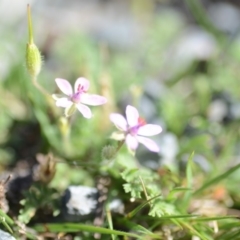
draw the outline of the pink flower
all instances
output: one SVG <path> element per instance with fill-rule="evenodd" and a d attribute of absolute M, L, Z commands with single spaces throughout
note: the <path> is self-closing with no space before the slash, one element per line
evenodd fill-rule
<path fill-rule="evenodd" d="M 64 79 L 57 78 L 55 81 L 60 90 L 67 96 L 57 94 L 53 94 L 52 96 L 56 101 L 56 106 L 65 108 L 65 114 L 67 117 L 71 115 L 75 112 L 77 108 L 85 118 L 90 118 L 92 117 L 92 113 L 90 109 L 90 108 L 83 104 L 85 104 L 95 106 L 104 104 L 108 101 L 105 97 L 86 93 L 88 91 L 89 87 L 90 84 L 88 80 L 82 77 L 76 80 L 74 87 L 74 93 L 72 87 L 68 81 Z"/>
<path fill-rule="evenodd" d="M 142 136 L 153 136 L 159 134 L 162 130 L 162 128 L 158 125 L 150 124 L 146 124 L 146 122 L 141 117 L 140 119 L 138 111 L 135 107 L 128 105 L 126 108 L 126 119 L 120 114 L 116 113 L 110 114 L 110 119 L 121 132 L 113 135 L 112 137 L 117 140 L 124 140 L 124 138 L 127 145 L 130 150 L 134 151 L 138 148 L 138 143 L 141 143 L 151 151 L 155 152 L 159 152 L 159 148 L 156 143 L 152 140 Z"/>

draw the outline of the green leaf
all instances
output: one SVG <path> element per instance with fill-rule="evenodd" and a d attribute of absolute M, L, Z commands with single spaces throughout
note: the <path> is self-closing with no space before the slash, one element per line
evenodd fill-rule
<path fill-rule="evenodd" d="M 125 183 L 127 184 L 123 184 L 123 187 L 126 193 L 131 193 L 131 197 L 136 198 L 141 198 L 141 192 L 143 191 L 141 185 L 138 183 Z"/>
<path fill-rule="evenodd" d="M 178 213 L 178 212 L 173 204 L 168 203 L 164 201 L 163 200 L 158 198 L 158 199 L 153 200 L 149 214 L 149 215 L 153 217 L 157 216 L 158 217 L 162 217 L 168 215 L 177 215 Z"/>
<path fill-rule="evenodd" d="M 135 180 L 138 175 L 138 173 L 139 169 L 125 169 L 121 174 L 122 177 L 125 181 L 130 182 Z"/>
<path fill-rule="evenodd" d="M 147 192 L 150 197 L 153 197 L 159 194 L 160 190 L 159 188 L 159 184 L 155 183 L 153 180 L 158 179 L 156 174 L 154 174 L 148 169 L 139 169 L 131 168 L 133 169 L 126 168 L 121 174 L 122 178 L 128 183 L 123 184 L 124 189 L 126 193 L 130 193 L 132 198 L 141 198 L 141 195 L 144 190 L 142 183 L 140 179 L 145 183 L 146 189 Z"/>

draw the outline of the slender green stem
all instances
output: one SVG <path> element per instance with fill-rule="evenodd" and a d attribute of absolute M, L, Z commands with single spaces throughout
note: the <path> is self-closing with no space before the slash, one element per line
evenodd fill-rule
<path fill-rule="evenodd" d="M 36 78 L 33 77 L 32 80 L 34 86 L 43 94 L 47 96 L 50 96 L 50 94 L 38 83 Z"/>
<path fill-rule="evenodd" d="M 140 181 L 144 192 L 145 197 L 147 201 L 150 199 L 147 193 L 147 191 L 145 185 L 141 176 L 139 176 Z M 150 208 L 151 206 L 151 202 L 149 202 Z"/>
<path fill-rule="evenodd" d="M 28 23 L 29 38 L 29 44 L 33 44 L 34 43 L 33 38 L 33 31 L 32 26 L 31 15 L 31 11 L 29 3 L 27 6 Z"/>
<path fill-rule="evenodd" d="M 118 145 L 118 147 L 117 147 L 115 155 L 117 155 L 118 152 L 121 148 L 125 142 L 125 140 L 122 140 Z"/>
<path fill-rule="evenodd" d="M 113 230 L 113 224 L 112 219 L 111 212 L 109 208 L 109 204 L 107 202 L 106 207 L 106 214 L 109 226 L 110 229 Z M 112 240 L 115 240 L 115 236 L 116 235 L 112 234 L 111 235 Z"/>

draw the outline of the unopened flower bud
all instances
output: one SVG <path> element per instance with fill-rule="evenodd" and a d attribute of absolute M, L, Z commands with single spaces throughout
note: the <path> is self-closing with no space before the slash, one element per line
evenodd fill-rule
<path fill-rule="evenodd" d="M 32 77 L 36 77 L 40 72 L 42 63 L 42 60 L 40 52 L 37 47 L 34 43 L 27 43 L 26 54 L 26 63 L 27 69 L 29 73 Z"/>
<path fill-rule="evenodd" d="M 34 43 L 33 38 L 33 33 L 31 17 L 30 7 L 29 4 L 27 9 L 28 11 L 28 26 L 29 38 L 29 42 L 27 43 L 26 52 L 26 63 L 27 69 L 30 75 L 35 78 L 40 73 L 42 62 L 42 60 L 40 52 L 37 47 Z"/>
<path fill-rule="evenodd" d="M 102 158 L 108 160 L 113 160 L 116 154 L 116 148 L 114 146 L 109 145 L 105 146 L 102 150 Z"/>

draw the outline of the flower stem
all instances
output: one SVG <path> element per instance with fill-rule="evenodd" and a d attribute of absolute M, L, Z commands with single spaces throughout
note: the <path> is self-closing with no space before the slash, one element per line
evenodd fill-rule
<path fill-rule="evenodd" d="M 123 141 L 120 141 L 116 150 L 115 155 L 116 156 L 118 152 L 121 148 L 125 142 L 125 140 L 121 140 Z"/>
<path fill-rule="evenodd" d="M 29 38 L 29 44 L 33 44 L 33 33 L 32 26 L 31 15 L 31 11 L 29 3 L 27 6 L 28 23 Z"/>
<path fill-rule="evenodd" d="M 51 96 L 50 95 L 45 89 L 46 88 L 44 88 L 38 83 L 36 78 L 32 77 L 32 82 L 35 87 L 43 94 L 47 96 Z"/>

